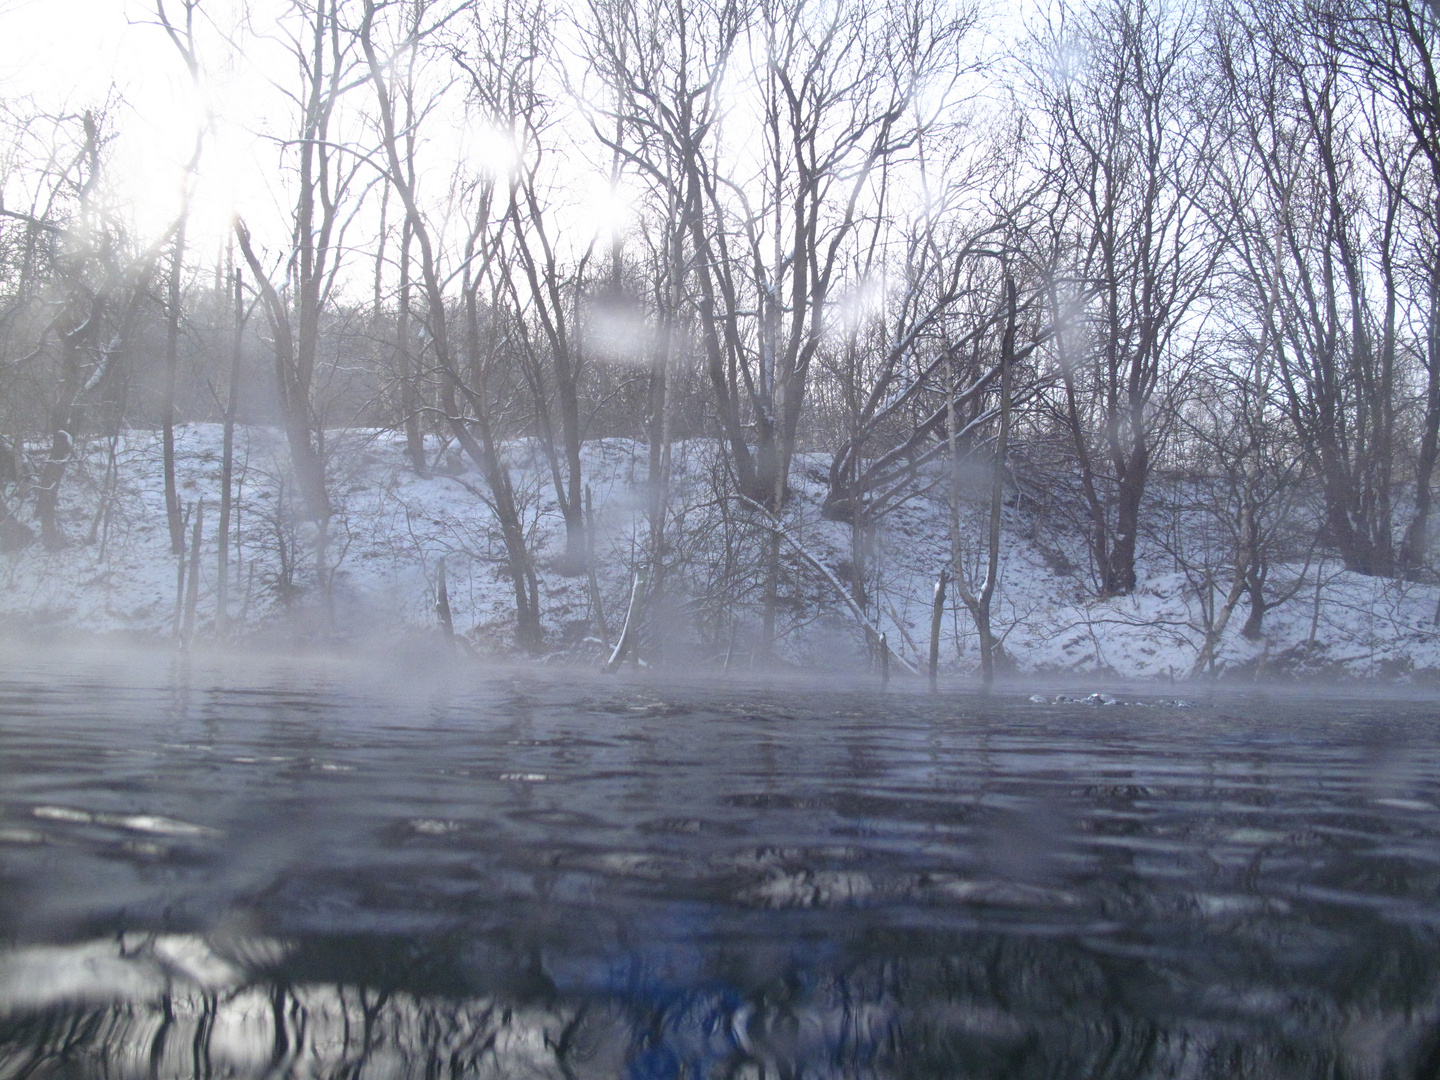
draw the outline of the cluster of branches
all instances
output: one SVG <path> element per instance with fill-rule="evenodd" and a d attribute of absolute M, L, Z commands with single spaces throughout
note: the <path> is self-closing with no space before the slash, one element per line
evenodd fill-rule
<path fill-rule="evenodd" d="M 724 447 L 726 490 L 768 529 L 787 512 L 797 453 L 827 456 L 825 514 L 854 528 L 853 590 L 862 609 L 864 539 L 904 501 L 938 488 L 957 506 L 973 488 L 998 523 L 1004 486 L 1043 485 L 1086 540 L 1098 595 L 1134 591 L 1148 535 L 1181 557 L 1163 522 L 1203 512 L 1226 538 L 1227 612 L 1248 595 L 1257 635 L 1271 561 L 1323 549 L 1367 575 L 1430 575 L 1432 483 L 1440 442 L 1440 13 L 1422 0 L 1098 0 L 1062 3 L 1011 46 L 984 56 L 978 14 L 954 0 L 570 0 L 284 0 L 273 31 L 292 64 L 274 79 L 291 111 L 290 129 L 273 140 L 282 214 L 235 221 L 225 251 L 206 265 L 187 248 L 187 199 L 167 229 L 144 236 L 116 200 L 106 152 L 113 112 L 48 115 L 10 103 L 0 239 L 0 544 L 66 544 L 56 500 L 79 443 L 138 425 L 163 430 L 171 542 L 185 546 L 172 458 L 175 422 L 219 417 L 282 425 L 292 461 L 298 514 L 314 524 L 319 574 L 332 510 L 326 430 L 360 424 L 402 432 L 412 468 L 424 474 L 457 449 L 483 481 L 470 489 L 494 511 L 523 643 L 542 639 L 537 567 L 506 447 L 522 437 L 540 449 L 567 532 L 561 573 L 589 571 L 583 443 L 627 434 L 648 446 L 649 587 L 665 583 L 671 447 L 700 434 Z M 207 71 L 204 0 L 156 0 L 155 20 L 198 87 Z M 978 623 L 988 621 L 1000 531 L 968 540 L 955 525 L 953 569 Z M 781 533 L 765 530 L 766 612 L 773 611 Z M 198 126 L 189 172 L 204 173 L 206 127 Z"/>

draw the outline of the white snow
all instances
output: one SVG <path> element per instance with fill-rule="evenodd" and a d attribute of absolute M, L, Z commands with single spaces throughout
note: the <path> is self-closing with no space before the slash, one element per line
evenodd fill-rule
<path fill-rule="evenodd" d="M 454 450 L 438 451 L 436 474 L 424 479 L 409 470 L 398 435 L 368 430 L 329 433 L 334 507 L 326 568 L 334 583 L 328 605 L 314 584 L 313 527 L 290 515 L 284 437 L 275 429 L 238 428 L 227 636 L 233 640 L 384 641 L 434 633 L 434 567 L 445 556 L 454 627 L 481 653 L 512 652 L 512 599 L 498 532 L 482 497 L 483 483 Z M 107 475 L 107 445 L 92 445 L 65 479 L 63 510 L 70 546 L 50 553 L 38 543 L 0 556 L 0 611 L 15 636 L 73 633 L 165 640 L 177 635 L 179 578 L 168 540 L 158 433 L 130 430 L 116 442 L 117 470 Z M 1042 535 L 1012 507 L 1007 518 L 993 621 L 1017 673 L 1171 680 L 1189 675 L 1203 639 L 1200 604 L 1188 579 L 1154 552 L 1145 556 L 1139 588 L 1128 598 L 1096 600 L 1081 539 L 1052 529 Z M 1306 575 L 1294 597 L 1266 615 L 1262 639 L 1248 642 L 1238 634 L 1246 612 L 1238 608 L 1216 651 L 1216 674 L 1320 675 L 1440 683 L 1440 587 L 1362 576 L 1322 563 L 1272 569 L 1276 584 Z M 674 446 L 666 600 L 651 607 L 647 663 L 749 664 L 758 634 L 762 580 L 752 546 L 763 532 L 736 501 L 719 498 L 715 444 L 699 439 Z M 867 613 L 898 653 L 925 670 L 935 577 L 949 556 L 948 509 L 934 491 L 893 511 L 874 537 Z M 612 645 L 636 569 L 646 561 L 646 446 L 612 438 L 586 444 L 583 463 L 596 508 L 596 569 Z M 549 659 L 600 662 L 588 579 L 552 570 L 565 536 L 543 455 L 524 442 L 507 449 L 536 554 Z M 787 555 L 777 659 L 792 666 L 853 667 L 866 656 L 865 634 L 826 575 Z M 215 637 L 221 427 L 201 424 L 177 430 L 181 500 L 205 506 L 196 638 Z M 852 559 L 851 528 L 820 517 L 825 458 L 797 459 L 786 532 L 837 579 Z M 950 604 L 942 626 L 941 673 L 964 676 L 979 665 L 975 632 L 963 605 Z"/>

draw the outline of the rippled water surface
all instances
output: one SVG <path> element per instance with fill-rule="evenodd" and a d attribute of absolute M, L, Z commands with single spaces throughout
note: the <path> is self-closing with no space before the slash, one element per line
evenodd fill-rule
<path fill-rule="evenodd" d="M 1433 701 L 1311 699 L 1286 691 L 1206 697 L 1185 708 L 1140 691 L 1111 706 L 858 687 L 627 682 L 570 672 L 448 673 L 400 663 L 141 660 L 135 658 L 8 658 L 0 675 L 0 1080 L 16 1077 L 1412 1077 L 1440 1075 L 1440 710 Z"/>

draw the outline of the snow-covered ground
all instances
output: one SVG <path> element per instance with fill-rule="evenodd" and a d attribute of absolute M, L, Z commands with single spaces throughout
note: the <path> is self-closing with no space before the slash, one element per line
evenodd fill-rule
<path fill-rule="evenodd" d="M 444 556 L 455 626 L 481 654 L 513 651 L 513 600 L 494 519 L 478 493 L 484 485 L 455 452 L 439 452 L 435 474 L 421 479 L 408 468 L 396 436 L 364 430 L 330 433 L 331 489 L 335 507 L 325 565 L 332 588 L 317 588 L 313 528 L 290 514 L 284 436 L 268 428 L 237 430 L 235 519 L 232 523 L 226 637 L 238 639 L 382 642 L 433 634 L 437 561 Z M 158 434 L 130 431 L 117 442 L 111 471 L 108 444 L 96 446 L 65 480 L 65 526 L 72 543 L 53 554 L 37 543 L 0 557 L 0 610 L 13 634 L 78 633 L 160 639 L 175 637 L 182 624 L 181 577 L 167 537 Z M 1171 680 L 1189 676 L 1203 640 L 1203 609 L 1191 580 L 1152 553 L 1133 596 L 1096 601 L 1082 541 L 1011 508 L 1007 519 L 993 624 L 1017 673 Z M 1215 673 L 1226 676 L 1314 674 L 1440 684 L 1440 587 L 1346 574 L 1332 563 L 1272 570 L 1278 586 L 1304 572 L 1294 597 L 1267 614 L 1261 640 L 1242 639 L 1243 600 L 1216 650 Z M 698 441 L 676 445 L 668 514 L 665 586 L 647 612 L 643 654 L 656 665 L 744 665 L 754 661 L 761 637 L 761 530 L 723 493 L 713 443 Z M 929 645 L 932 588 L 951 548 L 947 506 L 921 495 L 890 515 L 872 540 L 865 580 L 870 614 L 896 651 L 920 668 Z M 619 631 L 634 569 L 647 562 L 646 448 L 620 439 L 587 443 L 584 464 L 596 515 L 595 564 L 608 641 Z M 602 652 L 589 579 L 555 571 L 564 533 L 548 468 L 535 447 L 510 446 L 512 470 L 536 551 L 548 658 L 595 662 Z M 777 659 L 795 666 L 851 667 L 866 660 L 866 639 L 833 585 L 787 549 L 780 589 Z M 221 428 L 194 424 L 178 431 L 179 492 L 192 509 L 204 502 L 195 638 L 216 636 Z M 819 517 L 825 461 L 798 461 L 787 534 L 843 581 L 853 572 L 852 529 Z M 962 675 L 978 665 L 977 637 L 962 604 L 950 603 L 943 621 L 941 663 L 946 674 Z"/>

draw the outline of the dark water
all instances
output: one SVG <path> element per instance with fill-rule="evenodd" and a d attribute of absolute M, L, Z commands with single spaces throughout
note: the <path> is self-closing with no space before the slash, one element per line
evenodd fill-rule
<path fill-rule="evenodd" d="M 1440 714 L 1433 701 L 1308 699 L 1281 690 L 1173 708 L 1144 693 L 1107 707 L 822 686 L 657 686 L 560 673 L 426 674 L 419 665 L 216 662 L 176 665 L 75 658 L 7 661 L 0 683 L 0 1077 L 1426 1077 L 1440 1075 Z"/>

